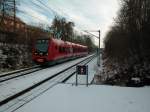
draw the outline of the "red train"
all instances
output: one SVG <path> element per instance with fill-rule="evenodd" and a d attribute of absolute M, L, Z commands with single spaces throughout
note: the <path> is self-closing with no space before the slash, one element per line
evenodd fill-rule
<path fill-rule="evenodd" d="M 58 63 L 72 59 L 79 57 L 84 56 L 88 54 L 88 50 L 87 46 L 84 46 L 82 45 L 69 42 L 56 39 L 52 38 L 48 38 L 50 39 L 37 39 L 35 43 L 34 44 L 33 50 L 32 53 L 32 57 L 33 61 L 37 63 L 38 64 L 51 64 L 49 65 L 53 64 Z"/>

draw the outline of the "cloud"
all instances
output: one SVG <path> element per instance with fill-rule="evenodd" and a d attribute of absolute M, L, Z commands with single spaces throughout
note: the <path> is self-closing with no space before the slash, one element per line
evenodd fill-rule
<path fill-rule="evenodd" d="M 34 16 L 36 16 L 29 19 L 29 17 L 22 17 L 27 21 L 33 21 L 38 23 L 40 22 L 41 23 L 42 22 L 46 24 L 50 24 L 55 15 L 53 13 L 52 9 L 58 14 L 62 16 L 75 23 L 76 29 L 81 30 L 101 30 L 101 44 L 103 47 L 103 38 L 105 37 L 106 33 L 109 29 L 113 22 L 113 17 L 114 19 L 117 15 L 117 11 L 119 10 L 119 5 L 118 0 L 41 0 L 41 2 L 45 3 L 46 6 L 50 7 L 49 10 L 41 4 L 36 0 L 26 0 L 26 4 L 22 5 L 20 8 L 24 11 L 30 15 Z M 40 5 L 41 8 L 38 7 L 32 4 L 31 1 L 39 5 Z M 98 44 L 98 40 L 96 39 L 95 38 L 95 43 Z M 98 33 L 93 33 L 96 35 L 98 35 Z"/>
<path fill-rule="evenodd" d="M 30 0 L 30 2 L 27 0 L 29 2 L 23 2 L 19 7 L 19 12 L 21 12 L 17 15 L 22 19 L 27 23 L 30 24 L 32 23 L 37 24 L 39 25 L 40 24 L 50 25 L 52 20 L 52 17 L 50 17 L 51 15 L 44 10 L 38 7 L 34 6 L 31 2 Z M 31 0 L 33 1 L 35 0 Z"/>
<path fill-rule="evenodd" d="M 100 42 L 103 42 L 103 38 L 105 37 L 106 33 L 109 29 L 113 22 L 113 18 L 115 18 L 117 14 L 118 8 L 119 10 L 119 5 L 117 1 L 118 0 L 49 0 L 49 3 L 50 7 L 51 7 L 61 14 L 65 16 L 64 12 L 65 13 L 69 16 L 66 17 L 75 22 L 76 27 L 82 30 L 96 30 L 101 29 L 101 35 L 102 41 Z M 95 39 L 96 43 L 98 43 L 98 40 Z M 97 35 L 99 33 L 93 33 Z M 102 47 L 103 46 L 102 44 L 104 43 L 101 43 Z"/>

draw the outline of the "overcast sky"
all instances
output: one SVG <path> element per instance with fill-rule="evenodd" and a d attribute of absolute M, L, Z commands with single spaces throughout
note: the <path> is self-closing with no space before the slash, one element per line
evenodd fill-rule
<path fill-rule="evenodd" d="M 64 17 L 69 21 L 73 21 L 75 24 L 76 29 L 80 31 L 85 30 L 93 31 L 94 30 L 101 30 L 101 46 L 103 46 L 103 42 L 102 44 L 103 39 L 110 27 L 113 23 L 113 18 L 115 18 L 119 9 L 119 0 L 20 0 L 20 3 L 19 10 L 23 11 L 25 13 L 19 13 L 18 16 L 22 18 L 25 22 L 30 23 L 43 23 L 49 25 L 51 24 L 53 18 L 56 13 Z M 94 40 L 97 41 L 94 43 L 98 44 L 98 40 Z M 42 4 L 38 1 L 40 1 L 44 4 Z M 99 33 L 95 33 L 96 35 Z"/>

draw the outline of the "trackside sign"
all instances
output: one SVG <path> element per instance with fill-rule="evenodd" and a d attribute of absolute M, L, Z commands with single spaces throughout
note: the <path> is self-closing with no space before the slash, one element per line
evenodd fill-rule
<path fill-rule="evenodd" d="M 85 79 L 86 77 L 86 84 L 88 87 L 88 66 L 86 65 L 79 65 L 77 66 L 76 67 L 76 85 L 78 85 L 78 78 L 81 78 L 79 77 L 77 76 L 79 75 L 86 75 Z"/>
<path fill-rule="evenodd" d="M 77 74 L 82 75 L 87 75 L 87 66 L 85 65 L 78 65 L 77 68 Z"/>

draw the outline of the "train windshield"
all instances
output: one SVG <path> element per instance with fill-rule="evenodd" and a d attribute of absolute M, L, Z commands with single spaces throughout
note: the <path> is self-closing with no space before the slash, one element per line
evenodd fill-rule
<path fill-rule="evenodd" d="M 39 39 L 36 41 L 36 45 L 35 46 L 37 51 L 42 52 L 47 52 L 48 48 L 48 44 L 49 40 L 47 39 Z"/>

